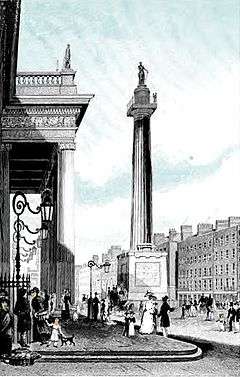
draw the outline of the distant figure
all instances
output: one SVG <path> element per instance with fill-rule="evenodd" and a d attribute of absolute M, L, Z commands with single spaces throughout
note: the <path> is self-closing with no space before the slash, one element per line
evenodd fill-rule
<path fill-rule="evenodd" d="M 230 333 L 233 329 L 233 322 L 235 322 L 236 315 L 236 311 L 233 305 L 233 302 L 230 302 L 230 306 L 228 310 L 228 315 L 227 317 L 229 321 L 229 331 Z"/>
<path fill-rule="evenodd" d="M 153 100 L 155 104 L 157 101 L 157 93 L 155 93 L 157 92 L 153 93 Z"/>
<path fill-rule="evenodd" d="M 99 304 L 100 302 L 97 296 L 97 292 L 95 292 L 95 296 L 92 301 L 93 309 L 93 317 L 94 321 L 97 321 L 99 310 Z"/>
<path fill-rule="evenodd" d="M 70 69 L 71 67 L 71 59 L 70 44 L 67 44 L 67 47 L 65 51 L 64 61 L 63 68 L 66 69 Z"/>
<path fill-rule="evenodd" d="M 129 337 L 129 329 L 130 319 L 130 315 L 129 311 L 127 311 L 125 312 L 125 316 L 124 327 L 123 336 Z"/>
<path fill-rule="evenodd" d="M 148 72 L 142 64 L 142 62 L 140 62 L 138 67 L 139 73 L 138 71 L 139 85 L 144 85 L 145 83 L 145 73 L 146 71 L 148 75 Z"/>
<path fill-rule="evenodd" d="M 102 299 L 101 302 L 100 315 L 101 321 L 103 324 L 106 319 L 106 308 L 105 299 Z"/>
<path fill-rule="evenodd" d="M 49 309 L 49 305 L 50 295 L 49 297 L 48 293 L 46 289 L 44 289 L 44 297 L 43 302 L 44 310 L 48 311 Z"/>

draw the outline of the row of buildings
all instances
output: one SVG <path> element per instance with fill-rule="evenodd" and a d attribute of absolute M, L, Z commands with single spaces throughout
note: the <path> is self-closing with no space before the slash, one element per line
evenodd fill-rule
<path fill-rule="evenodd" d="M 201 295 L 207 296 L 210 294 L 214 297 L 216 301 L 235 300 L 240 299 L 240 284 L 239 280 L 240 270 L 240 217 L 230 217 L 225 220 L 216 220 L 215 226 L 206 223 L 198 224 L 196 233 L 193 233 L 193 228 L 189 225 L 182 225 L 179 233 L 174 229 L 170 229 L 168 235 L 161 233 L 155 233 L 153 239 L 156 252 L 167 253 L 167 276 L 168 294 L 172 303 L 178 302 L 180 306 L 182 302 L 196 299 L 198 301 Z M 119 246 L 112 246 L 107 253 L 102 255 L 102 259 L 101 263 L 108 259 L 111 265 L 109 274 L 104 274 L 103 270 L 97 268 L 94 270 L 93 289 L 104 296 L 109 288 L 117 285 L 122 287 L 124 281 L 126 282 L 125 276 L 128 272 L 122 269 L 121 260 L 126 254 Z M 85 263 L 84 265 L 76 266 L 76 296 L 81 300 L 81 295 L 89 293 L 89 269 Z M 92 258 L 99 264 L 99 259 L 97 255 Z"/>

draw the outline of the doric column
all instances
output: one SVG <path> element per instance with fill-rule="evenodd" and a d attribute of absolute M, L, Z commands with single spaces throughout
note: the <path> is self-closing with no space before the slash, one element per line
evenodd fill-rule
<path fill-rule="evenodd" d="M 57 232 L 58 246 L 57 269 L 57 289 L 58 297 L 62 292 L 63 290 L 69 288 L 74 295 L 74 256 L 75 252 L 74 247 L 75 238 L 74 225 L 74 157 L 75 143 L 59 143 L 58 162 L 58 211 L 57 215 L 58 219 L 58 227 Z"/>
<path fill-rule="evenodd" d="M 157 107 L 156 102 L 150 104 L 150 92 L 146 85 L 138 85 L 134 92 L 134 97 L 129 107 L 127 115 L 134 118 L 133 152 L 132 157 L 132 200 L 131 223 L 130 248 L 132 250 L 137 250 L 138 245 L 152 242 L 152 177 L 151 154 L 151 142 L 150 117 Z"/>
<path fill-rule="evenodd" d="M 0 274 L 10 274 L 10 199 L 9 176 L 9 152 L 11 149 L 11 144 L 2 144 L 0 147 L 0 162 L 1 166 L 0 169 L 0 210 Z"/>

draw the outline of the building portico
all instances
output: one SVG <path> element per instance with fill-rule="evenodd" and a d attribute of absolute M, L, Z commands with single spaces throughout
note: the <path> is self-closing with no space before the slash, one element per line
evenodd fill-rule
<path fill-rule="evenodd" d="M 52 292 L 56 292 L 59 298 L 64 289 L 70 289 L 73 295 L 74 289 L 74 190 L 74 162 L 75 136 L 93 94 L 77 94 L 77 88 L 74 81 L 75 73 L 68 64 L 61 71 L 51 72 L 22 72 L 17 75 L 16 84 L 16 94 L 4 109 L 2 115 L 2 139 L 6 162 L 4 166 L 4 174 L 10 178 L 3 180 L 8 184 L 3 193 L 6 197 L 5 214 L 9 219 L 9 194 L 20 190 L 26 194 L 39 194 L 48 187 L 52 192 L 54 204 L 53 220 L 51 226 L 48 239 L 42 241 L 41 262 L 41 289 L 46 289 Z M 8 246 L 2 256 L 4 262 L 4 272 L 10 272 L 10 255 Z"/>

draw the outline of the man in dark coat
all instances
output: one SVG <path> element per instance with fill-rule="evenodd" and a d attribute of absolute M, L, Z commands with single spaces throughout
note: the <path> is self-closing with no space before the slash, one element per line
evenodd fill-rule
<path fill-rule="evenodd" d="M 162 299 L 163 303 L 161 306 L 160 311 L 158 315 L 160 318 L 160 327 L 162 328 L 164 337 L 168 337 L 168 327 L 170 327 L 170 322 L 168 312 L 170 312 L 174 311 L 174 308 L 171 308 L 168 303 L 168 296 L 164 296 Z"/>
<path fill-rule="evenodd" d="M 0 355 L 11 355 L 12 347 L 12 335 L 13 321 L 13 317 L 12 313 L 9 312 L 9 301 L 7 297 L 1 297 L 0 300 Z"/>
<path fill-rule="evenodd" d="M 235 321 L 236 315 L 236 311 L 234 307 L 233 306 L 233 302 L 230 302 L 230 306 L 228 310 L 228 314 L 227 318 L 229 319 L 229 332 L 233 330 L 233 322 Z"/>
<path fill-rule="evenodd" d="M 93 308 L 93 317 L 94 321 L 98 321 L 97 320 L 99 309 L 99 304 L 100 302 L 97 296 L 97 292 L 95 292 L 95 297 L 94 297 L 92 302 Z"/>
<path fill-rule="evenodd" d="M 22 347 L 24 347 L 28 346 L 27 341 L 27 333 L 31 328 L 30 304 L 27 298 L 26 297 L 26 291 L 24 288 L 20 288 L 18 292 L 18 296 L 16 304 L 14 309 L 14 313 L 17 317 L 18 321 L 17 322 L 17 328 L 18 332 L 20 335 L 20 340 L 19 342 Z"/>

